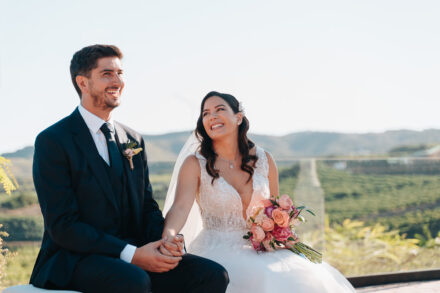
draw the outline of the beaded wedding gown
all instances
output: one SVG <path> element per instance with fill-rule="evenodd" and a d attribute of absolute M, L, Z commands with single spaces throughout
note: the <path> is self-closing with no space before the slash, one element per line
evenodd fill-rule
<path fill-rule="evenodd" d="M 213 186 L 211 182 L 212 178 L 206 171 L 206 159 L 196 152 L 201 168 L 201 182 L 200 191 L 197 197 L 197 202 L 199 206 L 203 224 L 203 229 L 187 248 L 190 253 L 214 260 L 224 266 L 229 274 L 230 282 L 227 292 L 232 293 L 243 293 L 294 292 L 298 293 L 349 292 L 355 292 L 354 289 L 341 273 L 327 263 L 315 264 L 287 250 L 282 250 L 257 254 L 248 241 L 241 237 L 246 234 L 246 223 L 243 218 L 241 198 L 236 190 L 222 177 L 215 180 Z M 265 151 L 257 146 L 257 153 L 258 159 L 253 177 L 253 195 L 247 211 L 263 198 L 269 198 L 268 163 Z"/>

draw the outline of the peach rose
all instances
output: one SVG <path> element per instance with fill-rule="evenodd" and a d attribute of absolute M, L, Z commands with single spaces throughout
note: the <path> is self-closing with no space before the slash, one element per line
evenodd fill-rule
<path fill-rule="evenodd" d="M 282 209 L 289 210 L 293 204 L 293 202 L 291 198 L 288 195 L 284 194 L 285 195 L 281 195 L 280 199 L 278 201 L 279 204 Z"/>
<path fill-rule="evenodd" d="M 261 226 L 263 230 L 267 232 L 268 231 L 272 231 L 274 228 L 274 221 L 271 219 L 267 217 L 265 217 L 262 222 Z"/>
<path fill-rule="evenodd" d="M 264 240 L 266 235 L 265 234 L 264 230 L 259 226 L 255 225 L 253 225 L 251 229 L 251 233 L 253 234 L 253 241 L 258 242 L 260 242 Z"/>
<path fill-rule="evenodd" d="M 281 209 L 279 208 L 272 211 L 272 217 L 275 223 L 276 224 L 281 227 L 288 227 L 289 225 L 289 214 Z"/>

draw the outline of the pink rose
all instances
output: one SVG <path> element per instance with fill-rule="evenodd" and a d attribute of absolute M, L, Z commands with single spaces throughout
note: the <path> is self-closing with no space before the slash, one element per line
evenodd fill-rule
<path fill-rule="evenodd" d="M 260 226 L 254 225 L 253 225 L 251 229 L 251 232 L 253 236 L 253 241 L 258 242 L 260 242 L 264 240 L 265 236 L 266 236 L 264 231 Z"/>
<path fill-rule="evenodd" d="M 272 234 L 269 232 L 265 234 L 267 235 L 266 236 L 262 243 L 262 244 L 266 251 L 274 251 L 274 249 L 271 244 L 272 241 L 273 243 L 274 238 Z"/>
<path fill-rule="evenodd" d="M 276 224 L 281 227 L 288 227 L 290 218 L 288 213 L 279 208 L 272 211 L 272 217 L 275 223 Z"/>
<path fill-rule="evenodd" d="M 272 241 L 274 238 L 271 232 L 267 232 L 266 235 L 265 239 L 263 240 L 267 240 Z"/>
<path fill-rule="evenodd" d="M 262 222 L 261 226 L 264 231 L 269 232 L 267 231 L 272 231 L 274 228 L 274 221 L 271 219 L 267 217 L 265 217 Z"/>
<path fill-rule="evenodd" d="M 281 195 L 280 200 L 279 198 L 278 203 L 282 209 L 286 210 L 290 210 L 291 206 L 293 205 L 293 201 L 292 200 L 288 195 L 284 194 L 285 195 Z"/>
<path fill-rule="evenodd" d="M 262 243 L 262 244 L 266 251 L 271 252 L 275 250 L 272 246 L 271 243 L 272 242 L 268 240 L 264 240 Z"/>
<path fill-rule="evenodd" d="M 272 216 L 272 212 L 275 208 L 273 205 L 272 206 L 266 207 L 265 209 L 265 213 L 270 219 Z"/>
<path fill-rule="evenodd" d="M 264 251 L 264 246 L 260 243 L 262 242 L 258 242 L 254 241 L 253 236 L 252 236 L 249 238 L 253 247 L 256 251 Z"/>
<path fill-rule="evenodd" d="M 268 199 L 264 199 L 263 201 L 262 199 L 262 203 L 265 208 L 272 206 L 273 206 L 272 202 Z"/>
<path fill-rule="evenodd" d="M 283 227 L 275 226 L 273 232 L 272 230 L 272 235 L 274 236 L 276 240 L 281 241 L 285 241 L 292 235 L 291 231 L 289 227 Z"/>

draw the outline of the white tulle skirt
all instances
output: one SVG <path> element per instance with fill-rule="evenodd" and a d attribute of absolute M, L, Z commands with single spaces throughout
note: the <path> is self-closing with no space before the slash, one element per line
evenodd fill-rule
<path fill-rule="evenodd" d="M 344 276 L 338 271 L 327 263 L 315 264 L 287 250 L 282 250 L 271 252 L 257 253 L 246 240 L 242 238 L 246 231 L 235 231 L 227 232 L 211 230 L 203 230 L 190 245 L 188 251 L 193 254 L 213 260 L 224 266 L 229 274 L 230 281 L 227 292 L 232 293 L 257 293 L 280 292 L 313 293 L 333 292 L 337 293 L 346 292 L 355 292 L 355 290 Z"/>

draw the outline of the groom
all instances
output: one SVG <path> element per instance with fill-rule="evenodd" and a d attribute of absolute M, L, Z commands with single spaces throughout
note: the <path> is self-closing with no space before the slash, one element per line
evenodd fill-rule
<path fill-rule="evenodd" d="M 44 219 L 45 227 L 41 248 L 33 270 L 30 282 L 37 287 L 53 289 L 69 289 L 84 292 L 193 292 L 225 292 L 228 281 L 227 271 L 219 264 L 197 256 L 182 253 L 183 238 L 161 239 L 164 219 L 152 194 L 144 142 L 141 135 L 112 119 L 112 112 L 120 103 L 120 97 L 124 87 L 123 72 L 121 65 L 122 54 L 117 47 L 109 45 L 95 45 L 86 47 L 75 53 L 71 61 L 70 70 L 73 84 L 80 97 L 80 104 L 73 113 L 40 133 L 36 139 L 33 169 L 34 182 Z"/>

